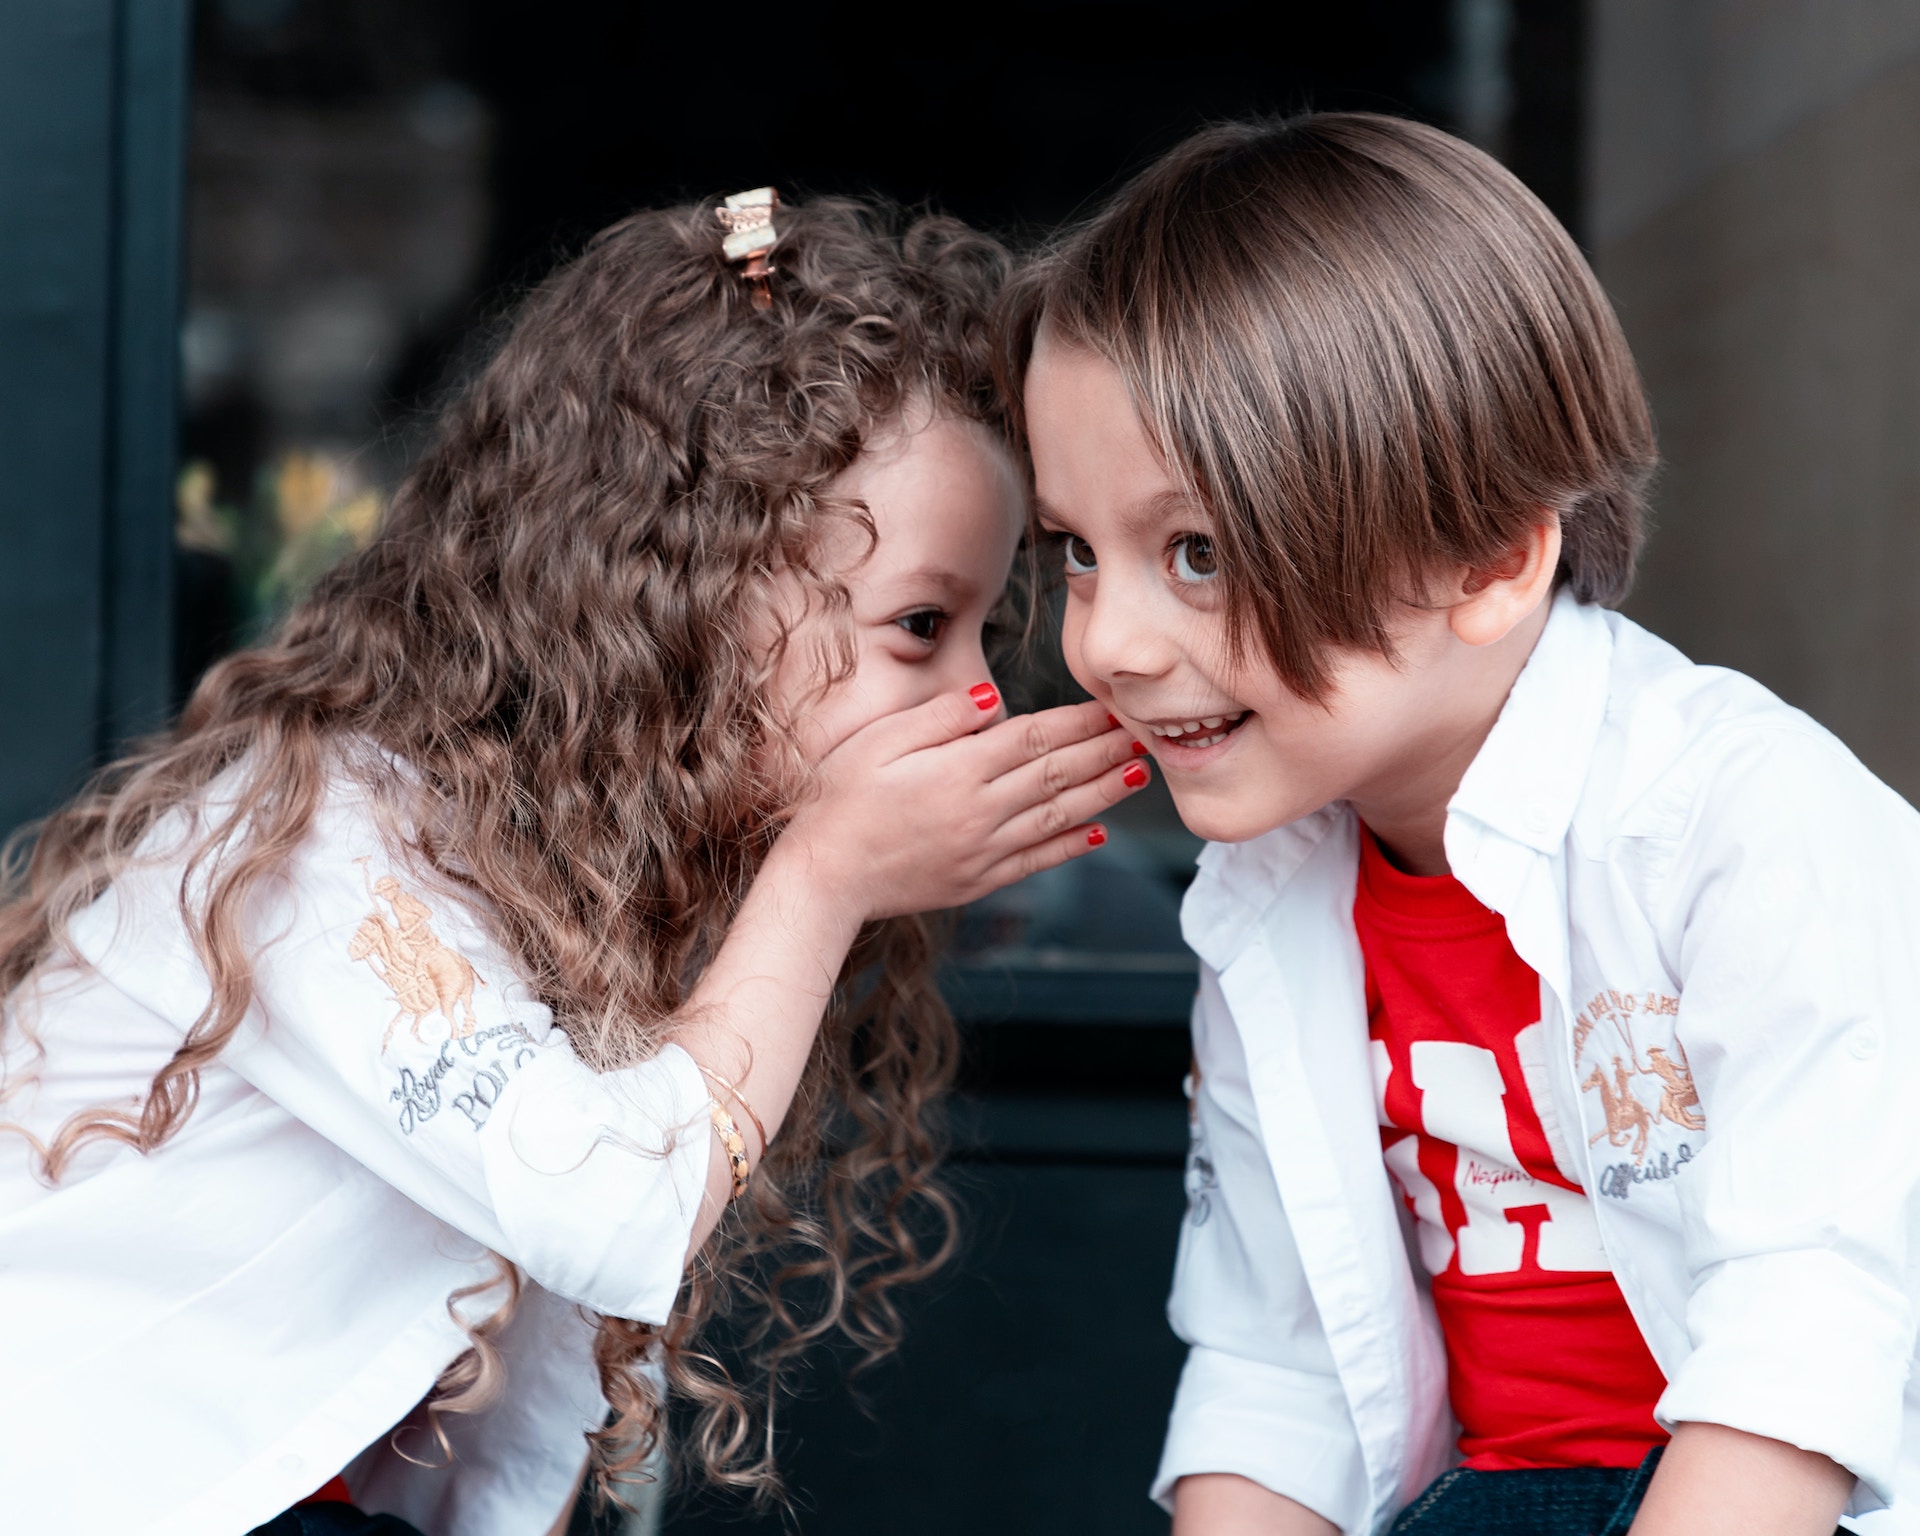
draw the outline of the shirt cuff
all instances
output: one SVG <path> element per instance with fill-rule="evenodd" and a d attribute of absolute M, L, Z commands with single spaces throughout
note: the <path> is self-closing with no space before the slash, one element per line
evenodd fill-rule
<path fill-rule="evenodd" d="M 1900 1450 L 1905 1386 L 1914 1346 L 1914 1320 L 1906 1298 L 1834 1252 L 1807 1250 L 1735 1258 L 1707 1272 L 1691 1293 L 1686 1318 L 1694 1347 L 1656 1406 L 1657 1420 L 1668 1429 L 1681 1422 L 1707 1422 L 1770 1438 L 1827 1456 L 1861 1480 L 1848 1513 L 1866 1514 L 1890 1502 Z"/>
<path fill-rule="evenodd" d="M 596 1075 L 562 1052 L 545 1053 L 515 1080 L 510 1114 L 492 1116 L 483 1133 L 488 1182 L 515 1260 L 546 1289 L 596 1311 L 658 1326 L 666 1322 L 679 1291 L 692 1227 L 704 1196 L 712 1138 L 707 1085 L 691 1056 L 670 1044 L 642 1064 Z"/>
<path fill-rule="evenodd" d="M 1303 1505 L 1348 1532 L 1360 1528 L 1369 1507 L 1364 1461 L 1338 1378 L 1280 1367 L 1196 1346 L 1190 1351 L 1180 1379 L 1163 1454 L 1150 1495 L 1171 1513 L 1174 1484 L 1182 1477 L 1210 1473 L 1237 1474 Z"/>

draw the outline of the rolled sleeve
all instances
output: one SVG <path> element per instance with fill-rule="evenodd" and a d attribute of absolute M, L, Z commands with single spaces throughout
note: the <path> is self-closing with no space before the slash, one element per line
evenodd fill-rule
<path fill-rule="evenodd" d="M 1152 1496 L 1170 1509 L 1173 1486 L 1182 1476 L 1233 1473 L 1302 1504 L 1351 1531 L 1364 1525 L 1370 1502 L 1362 1449 L 1262 1139 L 1241 1042 L 1215 973 L 1204 965 L 1192 1023 L 1198 1073 L 1193 1086 L 1193 1143 L 1188 1166 L 1189 1213 L 1183 1227 L 1168 1315 L 1176 1333 L 1192 1346 L 1180 1383 Z"/>
<path fill-rule="evenodd" d="M 1192 1348 L 1182 1373 L 1168 1433 L 1151 1495 L 1171 1512 L 1174 1485 L 1185 1475 L 1235 1473 L 1296 1501 L 1348 1531 L 1359 1528 L 1368 1506 L 1366 1477 L 1359 1444 L 1350 1426 L 1346 1401 L 1337 1378 L 1263 1363 L 1201 1347 Z"/>
<path fill-rule="evenodd" d="M 1714 771 L 1703 779 L 1670 890 L 1677 905 L 1682 994 L 1675 1033 L 1689 1060 L 1706 1126 L 1705 1142 L 1676 1185 L 1689 1286 L 1685 1313 L 1691 1353 L 1676 1367 L 1657 1411 L 1664 1422 L 1714 1422 L 1822 1453 L 1854 1473 L 1877 1503 L 1890 1500 L 1901 1444 L 1904 1392 L 1915 1344 L 1913 1221 L 1920 1204 L 1920 1139 L 1913 1134 L 1913 1105 L 1920 1100 L 1920 970 L 1911 936 L 1920 926 L 1920 821 L 1828 736 L 1808 729 L 1750 731 L 1713 745 Z"/>
<path fill-rule="evenodd" d="M 692 1057 L 670 1044 L 634 1065 L 601 1073 L 582 1060 L 494 935 L 483 907 L 396 855 L 350 803 L 326 806 L 282 877 L 255 894 L 247 914 L 253 946 L 253 1008 L 222 1054 L 232 1071 L 437 1219 L 513 1262 L 553 1294 L 603 1313 L 660 1325 L 670 1316 L 706 1183 L 711 1145 L 708 1090 Z M 208 1004 L 210 985 L 178 913 L 178 870 L 157 860 L 127 873 L 77 928 L 79 952 L 112 984 L 185 1033 Z"/>
<path fill-rule="evenodd" d="M 1891 1502 L 1902 1431 L 1900 1404 L 1914 1343 L 1911 1309 L 1903 1293 L 1872 1278 L 1840 1255 L 1818 1250 L 1755 1256 L 1722 1264 L 1695 1283 L 1686 1318 L 1695 1345 L 1658 1403 L 1655 1416 L 1668 1428 L 1686 1421 L 1712 1423 L 1776 1439 L 1827 1456 L 1854 1473 L 1874 1499 L 1854 1506 L 1858 1514 Z"/>
<path fill-rule="evenodd" d="M 601 1075 L 589 1074 L 561 1052 L 545 1055 L 526 1069 L 481 1135 L 486 1181 L 514 1256 L 546 1289 L 604 1313 L 655 1324 L 664 1324 L 676 1298 L 693 1223 L 705 1188 L 711 1145 L 707 1090 L 697 1066 L 684 1050 L 670 1044 L 644 1064 Z"/>

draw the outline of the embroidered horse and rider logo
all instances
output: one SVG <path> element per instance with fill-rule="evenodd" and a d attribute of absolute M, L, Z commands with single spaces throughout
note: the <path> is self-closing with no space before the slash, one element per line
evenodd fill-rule
<path fill-rule="evenodd" d="M 1649 1064 L 1648 1071 L 1662 1079 L 1664 1085 L 1658 1111 L 1661 1117 L 1690 1130 L 1705 1130 L 1706 1122 L 1698 1112 L 1700 1099 L 1683 1051 L 1676 1040 L 1673 1047 L 1681 1059 L 1676 1063 L 1660 1047 L 1649 1047 L 1646 1053 Z"/>
<path fill-rule="evenodd" d="M 1611 1077 L 1603 1065 L 1595 1065 L 1580 1084 L 1584 1092 L 1599 1092 L 1605 1126 L 1589 1138 L 1589 1146 L 1604 1140 L 1612 1147 L 1631 1147 L 1630 1155 L 1636 1167 L 1645 1160 L 1651 1134 L 1662 1119 L 1689 1131 L 1703 1131 L 1707 1123 L 1699 1111 L 1700 1100 L 1684 1050 L 1674 1038 L 1670 1050 L 1652 1045 L 1644 1051 L 1647 1065 L 1643 1067 L 1632 1037 L 1631 1015 L 1637 1011 L 1668 1016 L 1678 1012 L 1678 999 L 1649 993 L 1644 1003 L 1632 995 L 1609 992 L 1596 997 L 1575 1023 L 1575 1049 L 1580 1051 L 1600 1018 L 1611 1018 L 1625 1041 L 1627 1056 L 1613 1055 Z M 1636 1077 L 1652 1076 L 1662 1083 L 1658 1105 L 1651 1108 L 1633 1091 Z"/>
<path fill-rule="evenodd" d="M 1632 1091 L 1631 1081 L 1635 1073 L 1617 1055 L 1613 1059 L 1614 1075 L 1611 1085 L 1602 1067 L 1596 1066 L 1581 1083 L 1583 1091 L 1599 1090 L 1601 1097 L 1606 1127 L 1589 1138 L 1589 1146 L 1605 1138 L 1611 1146 L 1623 1146 L 1632 1141 L 1632 1157 L 1636 1164 L 1643 1160 L 1655 1118 Z"/>
<path fill-rule="evenodd" d="M 431 928 L 432 910 L 389 875 L 366 882 L 375 910 L 365 917 L 349 942 L 347 954 L 352 961 L 364 961 L 389 989 L 399 1010 L 388 1024 L 380 1046 L 384 1056 L 396 1026 L 408 1020 L 415 1040 L 423 1040 L 421 1024 L 436 1012 L 446 1019 L 454 1040 L 471 1038 L 477 1025 L 473 999 L 475 985 L 486 986 L 465 957 L 442 942 Z M 366 877 L 367 856 L 356 860 Z M 392 921 L 381 909 L 382 901 L 391 909 Z"/>

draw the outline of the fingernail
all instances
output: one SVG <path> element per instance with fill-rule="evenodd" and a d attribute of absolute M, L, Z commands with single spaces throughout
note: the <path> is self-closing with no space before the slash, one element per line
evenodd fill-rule
<path fill-rule="evenodd" d="M 1120 722 L 1116 716 L 1110 712 L 1106 714 L 1106 719 L 1110 728 L 1120 729 Z"/>
<path fill-rule="evenodd" d="M 1088 844 L 1093 847 L 1102 846 L 1107 840 L 1107 831 L 1101 826 L 1095 825 L 1088 828 L 1086 836 Z"/>
<path fill-rule="evenodd" d="M 1128 765 L 1122 775 L 1123 781 L 1129 788 L 1139 788 L 1148 782 L 1148 770 L 1141 764 L 1136 762 Z"/>
<path fill-rule="evenodd" d="M 983 711 L 992 711 L 999 704 L 999 695 L 997 690 L 991 683 L 981 683 L 971 688 L 968 693 L 979 709 Z"/>
<path fill-rule="evenodd" d="M 1148 749 L 1144 744 L 1137 740 L 1131 742 L 1131 749 L 1136 756 L 1144 756 L 1148 754 Z"/>

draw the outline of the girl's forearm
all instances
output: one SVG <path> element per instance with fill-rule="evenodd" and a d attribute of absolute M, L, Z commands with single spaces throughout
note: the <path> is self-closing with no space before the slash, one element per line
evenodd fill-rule
<path fill-rule="evenodd" d="M 754 881 L 719 950 L 691 994 L 673 1039 L 708 1073 L 717 1098 L 736 1120 L 754 1162 L 765 1152 L 751 1118 L 725 1089 L 729 1087 L 753 1109 L 770 1138 L 778 1132 L 797 1090 L 840 971 L 863 922 L 855 902 L 813 868 L 804 847 L 781 842 L 775 845 Z M 731 1167 L 716 1142 L 709 1167 L 707 1198 L 693 1227 L 689 1255 L 698 1250 L 722 1214 L 732 1187 Z"/>
<path fill-rule="evenodd" d="M 1651 1482 L 1629 1536 L 1831 1536 L 1853 1488 L 1854 1476 L 1828 1458 L 1786 1443 L 1713 1424 L 1692 1422 L 1679 1425 Z"/>

